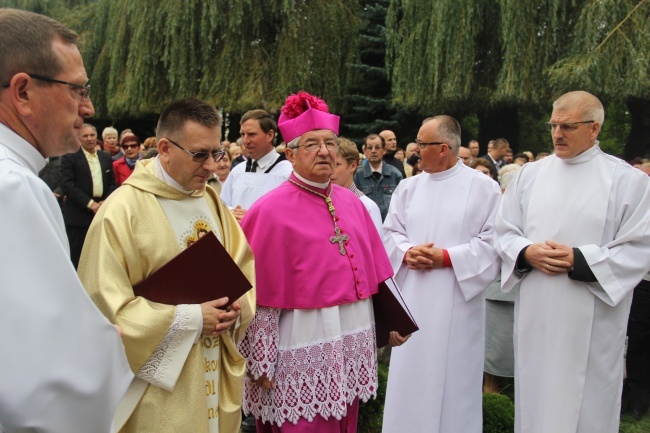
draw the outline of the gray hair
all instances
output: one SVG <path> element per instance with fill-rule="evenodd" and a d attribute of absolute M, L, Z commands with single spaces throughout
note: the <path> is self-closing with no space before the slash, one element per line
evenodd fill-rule
<path fill-rule="evenodd" d="M 585 91 L 573 91 L 560 96 L 553 104 L 553 110 L 557 109 L 560 110 L 570 108 L 580 108 L 585 121 L 592 120 L 602 126 L 605 119 L 605 115 L 604 108 L 600 100 L 592 94 Z"/>
<path fill-rule="evenodd" d="M 113 127 L 106 127 L 102 132 L 102 139 L 104 140 L 108 134 L 114 134 L 116 137 L 116 139 L 118 135 L 118 131 Z"/>
<path fill-rule="evenodd" d="M 502 167 L 499 171 L 498 177 L 498 181 L 500 184 L 502 190 L 505 191 L 509 184 L 513 180 L 517 173 L 521 170 L 522 166 L 512 163 L 514 164 L 509 164 Z"/>
<path fill-rule="evenodd" d="M 446 142 L 450 147 L 453 153 L 457 156 L 461 142 L 461 129 L 460 125 L 456 119 L 447 115 L 440 115 L 426 118 L 423 124 L 436 119 L 438 122 L 437 134 L 440 140 Z"/>

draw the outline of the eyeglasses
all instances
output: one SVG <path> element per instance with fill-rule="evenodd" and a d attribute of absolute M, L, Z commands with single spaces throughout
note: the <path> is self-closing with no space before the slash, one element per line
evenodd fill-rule
<path fill-rule="evenodd" d="M 211 155 L 215 162 L 219 162 L 223 158 L 225 154 L 225 150 L 221 149 L 216 150 L 211 153 L 201 151 L 197 152 L 192 152 L 184 148 L 180 145 L 169 138 L 165 138 L 170 142 L 179 148 L 187 153 L 192 156 L 192 161 L 199 163 L 205 163 Z"/>
<path fill-rule="evenodd" d="M 121 146 L 122 148 L 127 149 L 132 148 L 130 149 L 138 148 L 141 146 L 138 144 L 125 144 Z"/>
<path fill-rule="evenodd" d="M 310 142 L 300 145 L 292 146 L 293 149 L 297 148 L 304 147 L 307 152 L 312 153 L 319 151 L 324 144 L 328 152 L 334 151 L 338 149 L 340 144 L 335 140 L 329 140 L 325 141 Z"/>
<path fill-rule="evenodd" d="M 32 74 L 28 73 L 28 76 L 34 79 L 51 83 L 60 84 L 66 85 L 75 90 L 77 90 L 79 95 L 84 102 L 88 101 L 90 90 L 90 84 L 83 85 L 77 84 L 55 79 L 49 77 L 36 74 Z M 8 88 L 11 83 L 6 83 L 1 86 L 4 88 Z"/>
<path fill-rule="evenodd" d="M 445 142 L 423 142 L 418 139 L 416 139 L 415 142 L 417 146 L 421 148 L 425 146 L 431 145 L 435 145 L 446 144 Z"/>
<path fill-rule="evenodd" d="M 558 126 L 564 132 L 570 132 L 576 130 L 580 124 L 585 124 L 594 123 L 594 120 L 590 120 L 586 121 L 575 122 L 557 123 L 553 123 L 549 122 L 545 123 L 547 130 L 553 132 Z"/>

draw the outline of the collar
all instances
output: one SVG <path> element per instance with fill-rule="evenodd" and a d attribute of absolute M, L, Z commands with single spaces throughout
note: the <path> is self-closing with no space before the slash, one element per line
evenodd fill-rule
<path fill-rule="evenodd" d="M 599 142 L 600 141 L 596 140 L 593 146 L 573 158 L 567 159 L 557 158 L 562 162 L 566 164 L 578 164 L 583 163 L 589 161 L 602 152 L 599 146 Z"/>
<path fill-rule="evenodd" d="M 155 173 L 157 178 L 169 186 L 186 195 L 190 195 L 195 191 L 186 190 L 175 180 L 166 172 L 160 161 L 158 156 L 156 156 L 155 161 Z"/>
<path fill-rule="evenodd" d="M 256 173 L 264 173 L 281 155 L 273 148 L 271 151 L 256 161 L 258 165 L 257 168 Z"/>
<path fill-rule="evenodd" d="M 15 157 L 14 159 L 21 164 L 37 175 L 39 171 L 43 169 L 46 165 L 45 160 L 41 154 L 36 149 L 33 145 L 17 134 L 5 125 L 0 123 L 0 144 L 7 148 Z"/>
<path fill-rule="evenodd" d="M 328 186 L 330 183 L 329 181 L 325 183 L 319 183 L 307 180 L 296 172 L 294 171 L 293 170 L 293 174 L 302 182 L 313 187 L 318 188 L 325 190 L 326 190 Z"/>
<path fill-rule="evenodd" d="M 354 182 L 347 188 L 347 189 L 353 192 L 353 193 L 359 197 L 363 196 L 364 194 L 363 192 L 358 189 Z"/>
<path fill-rule="evenodd" d="M 381 174 L 383 173 L 383 161 L 381 161 L 379 166 L 378 169 L 375 170 L 370 163 L 369 161 L 368 163 L 369 168 L 370 166 L 370 172 L 371 174 L 375 172 L 377 172 Z"/>
<path fill-rule="evenodd" d="M 81 150 L 82 150 L 84 154 L 87 159 L 97 157 L 97 151 L 93 154 L 89 153 L 91 152 L 86 151 L 84 147 L 82 146 L 81 145 Z"/>

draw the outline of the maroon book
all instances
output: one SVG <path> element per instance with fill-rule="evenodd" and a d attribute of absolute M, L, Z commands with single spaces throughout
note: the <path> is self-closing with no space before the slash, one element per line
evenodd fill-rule
<path fill-rule="evenodd" d="M 209 232 L 164 265 L 134 286 L 134 295 L 143 297 L 153 302 L 171 305 L 186 304 L 198 304 L 224 297 L 229 297 L 228 306 L 252 288 L 251 284 L 217 238 L 213 232 Z"/>
<path fill-rule="evenodd" d="M 418 330 L 419 329 L 408 308 L 402 297 L 401 292 L 392 278 L 391 278 L 379 284 L 378 291 L 373 297 L 377 348 L 381 348 L 387 345 L 389 341 L 389 335 L 391 331 L 396 331 L 404 337 Z"/>

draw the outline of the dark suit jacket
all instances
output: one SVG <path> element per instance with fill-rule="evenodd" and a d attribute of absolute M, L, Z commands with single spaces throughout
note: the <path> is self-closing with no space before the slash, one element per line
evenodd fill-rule
<path fill-rule="evenodd" d="M 490 156 L 486 154 L 486 155 L 480 157 L 480 158 L 484 158 L 486 160 L 490 163 L 490 169 L 493 179 L 498 182 L 498 170 Z"/>
<path fill-rule="evenodd" d="M 61 160 L 61 180 L 62 188 L 65 198 L 62 208 L 65 225 L 80 227 L 88 227 L 93 219 L 94 213 L 86 206 L 93 197 L 93 184 L 89 164 L 81 148 L 77 152 L 64 155 Z M 111 156 L 107 152 L 97 151 L 103 176 L 103 195 L 98 201 L 104 200 L 117 188 L 113 172 Z"/>

